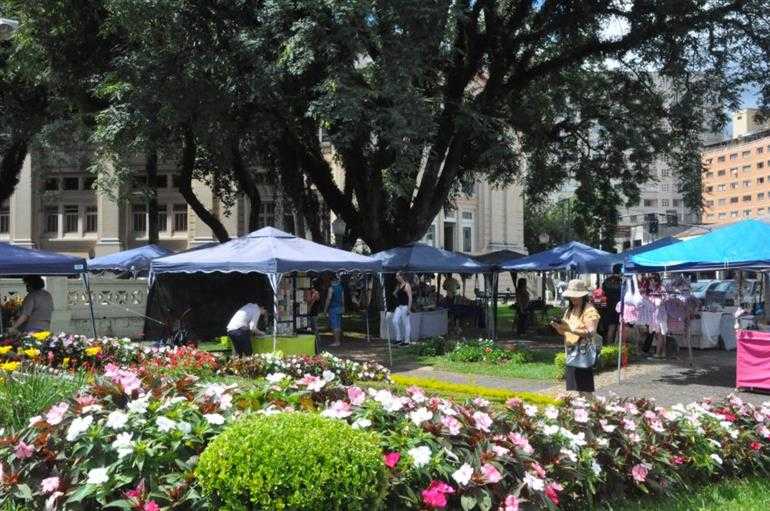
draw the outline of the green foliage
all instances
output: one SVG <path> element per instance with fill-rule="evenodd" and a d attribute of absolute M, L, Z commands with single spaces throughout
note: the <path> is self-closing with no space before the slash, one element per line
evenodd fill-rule
<path fill-rule="evenodd" d="M 428 391 L 450 396 L 459 399 L 468 399 L 480 397 L 499 402 L 504 402 L 512 398 L 517 398 L 532 404 L 543 405 L 557 404 L 558 400 L 546 395 L 533 392 L 523 392 L 485 387 L 477 385 L 453 383 L 434 379 L 400 375 L 393 375 L 390 379 L 399 386 L 418 386 Z"/>
<path fill-rule="evenodd" d="M 612 511 L 720 511 L 730 510 L 751 511 L 765 511 L 770 508 L 770 482 L 765 478 L 755 476 L 741 480 L 732 479 L 685 491 L 680 491 L 667 494 L 664 499 L 649 497 L 637 502 L 617 505 L 610 507 Z"/>
<path fill-rule="evenodd" d="M 465 341 L 457 344 L 454 350 L 447 355 L 448 359 L 455 362 L 483 362 L 495 364 L 510 362 L 521 364 L 531 361 L 531 357 L 529 353 L 525 351 L 516 351 L 502 348 L 490 339 L 481 339 L 474 341 Z"/>
<path fill-rule="evenodd" d="M 420 356 L 441 356 L 447 353 L 449 349 L 449 341 L 443 337 L 433 337 L 418 342 L 416 346 L 416 353 Z"/>
<path fill-rule="evenodd" d="M 251 415 L 239 420 L 211 442 L 202 454 L 195 473 L 205 491 L 231 510 L 265 509 L 318 510 L 323 509 L 367 510 L 380 508 L 385 494 L 387 480 L 382 461 L 379 437 L 375 434 L 354 430 L 345 423 L 303 413 L 286 413 L 270 416 Z"/>
<path fill-rule="evenodd" d="M 0 429 L 5 428 L 16 431 L 26 426 L 30 418 L 41 413 L 54 404 L 72 396 L 86 384 L 86 376 L 82 372 L 60 375 L 52 374 L 45 368 L 32 366 L 28 371 L 19 371 L 0 377 L 0 404 Z"/>

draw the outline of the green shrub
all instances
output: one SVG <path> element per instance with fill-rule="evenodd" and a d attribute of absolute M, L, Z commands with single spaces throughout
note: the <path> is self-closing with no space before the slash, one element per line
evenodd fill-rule
<path fill-rule="evenodd" d="M 237 510 L 263 509 L 320 510 L 365 510 L 381 508 L 386 491 L 387 480 L 379 438 L 376 434 L 355 430 L 343 422 L 304 413 L 284 413 L 270 416 L 254 415 L 247 416 L 235 423 L 213 440 L 201 455 L 195 472 L 205 492 L 228 509 Z"/>
<path fill-rule="evenodd" d="M 476 341 L 467 341 L 457 344 L 454 350 L 450 352 L 447 356 L 451 361 L 458 362 L 484 362 L 494 364 L 499 364 L 511 362 L 518 363 L 525 363 L 531 360 L 530 354 L 525 351 L 515 351 L 502 348 L 489 339 L 480 339 Z"/>
<path fill-rule="evenodd" d="M 611 370 L 617 367 L 618 347 L 613 345 L 614 346 L 603 346 L 599 356 L 598 371 Z M 566 354 L 562 351 L 554 355 L 554 363 L 557 369 L 558 377 L 563 380 L 566 376 Z"/>
<path fill-rule="evenodd" d="M 13 431 L 17 431 L 27 425 L 30 418 L 43 412 L 55 404 L 71 397 L 79 390 L 84 387 L 86 378 L 83 372 L 71 374 L 56 375 L 41 367 L 32 366 L 28 370 L 15 372 L 0 378 L 0 410 L 0 429 L 7 428 Z"/>
<path fill-rule="evenodd" d="M 478 397 L 501 403 L 513 398 L 518 398 L 529 403 L 539 405 L 553 405 L 558 404 L 558 400 L 548 395 L 532 392 L 506 390 L 475 385 L 454 383 L 441 380 L 396 374 L 391 377 L 392 381 L 397 385 L 401 387 L 417 386 L 425 390 L 429 393 L 435 393 L 458 401 Z"/>
<path fill-rule="evenodd" d="M 444 337 L 432 337 L 417 343 L 417 354 L 420 356 L 441 356 L 447 353 L 449 349 L 449 343 Z"/>

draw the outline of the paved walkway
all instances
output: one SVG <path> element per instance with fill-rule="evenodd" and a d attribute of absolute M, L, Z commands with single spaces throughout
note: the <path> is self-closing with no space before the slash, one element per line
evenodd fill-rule
<path fill-rule="evenodd" d="M 616 371 L 604 372 L 596 376 L 597 394 L 602 395 L 616 394 L 622 397 L 639 397 L 654 398 L 662 407 L 678 403 L 687 403 L 707 397 L 720 398 L 736 392 L 742 399 L 757 404 L 770 400 L 770 395 L 765 394 L 735 391 L 735 352 L 712 350 L 693 350 L 693 367 L 689 366 L 685 350 L 678 359 L 642 361 L 637 362 L 622 371 L 619 385 Z M 393 349 L 394 373 L 448 381 L 454 383 L 470 384 L 515 391 L 533 391 L 555 396 L 564 394 L 564 383 L 544 380 L 513 379 L 479 375 L 453 373 L 420 366 L 417 362 L 399 354 L 399 349 Z M 388 358 L 385 343 L 379 340 L 368 342 L 345 342 L 342 348 L 329 350 L 341 356 L 387 364 Z"/>

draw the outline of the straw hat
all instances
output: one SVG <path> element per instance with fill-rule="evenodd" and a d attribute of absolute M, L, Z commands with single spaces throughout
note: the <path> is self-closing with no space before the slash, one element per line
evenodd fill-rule
<path fill-rule="evenodd" d="M 569 282 L 567 287 L 563 294 L 564 297 L 569 298 L 579 298 L 584 297 L 589 295 L 590 293 L 584 281 L 579 279 L 574 279 Z"/>

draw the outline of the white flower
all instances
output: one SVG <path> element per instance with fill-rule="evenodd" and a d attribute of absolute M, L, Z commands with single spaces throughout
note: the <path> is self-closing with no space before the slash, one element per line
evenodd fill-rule
<path fill-rule="evenodd" d="M 219 397 L 220 410 L 226 410 L 231 408 L 232 406 L 232 395 L 228 394 L 224 394 Z"/>
<path fill-rule="evenodd" d="M 352 424 L 352 428 L 355 429 L 365 429 L 371 426 L 372 422 L 368 419 L 364 418 L 360 418 L 355 420 Z"/>
<path fill-rule="evenodd" d="M 605 438 L 601 437 L 603 438 L 598 438 L 597 437 L 596 442 L 599 447 L 601 447 L 605 448 L 609 446 L 609 440 Z"/>
<path fill-rule="evenodd" d="M 711 454 L 710 456 L 718 465 L 722 465 L 723 461 L 721 457 L 719 455 L 715 454 Z"/>
<path fill-rule="evenodd" d="M 472 467 L 468 463 L 464 463 L 459 469 L 452 473 L 452 477 L 460 486 L 464 486 L 468 484 L 472 476 L 474 471 Z"/>
<path fill-rule="evenodd" d="M 552 420 L 556 420 L 559 415 L 559 410 L 552 406 L 548 406 L 545 410 L 545 416 L 550 419 Z"/>
<path fill-rule="evenodd" d="M 191 424 L 185 421 L 181 421 L 177 423 L 176 428 L 180 431 L 185 434 L 189 434 L 191 432 L 192 428 Z"/>
<path fill-rule="evenodd" d="M 91 469 L 88 473 L 88 478 L 86 484 L 90 484 L 99 485 L 103 484 L 109 481 L 108 470 L 105 466 L 100 468 Z"/>
<path fill-rule="evenodd" d="M 533 417 L 537 415 L 538 409 L 536 406 L 525 404 L 524 407 L 525 414 L 530 417 Z"/>
<path fill-rule="evenodd" d="M 141 415 L 146 413 L 148 405 L 149 400 L 149 396 L 145 396 L 131 401 L 127 404 L 127 408 L 130 412 Z"/>
<path fill-rule="evenodd" d="M 97 404 L 93 404 L 91 405 L 85 406 L 81 411 L 81 413 L 88 413 L 92 412 L 101 411 L 103 407 L 102 406 L 102 405 Z"/>
<path fill-rule="evenodd" d="M 623 421 L 623 428 L 629 431 L 635 431 L 636 429 L 636 424 L 632 419 L 624 418 Z"/>
<path fill-rule="evenodd" d="M 66 437 L 67 441 L 73 442 L 77 438 L 90 427 L 93 422 L 93 417 L 90 415 L 83 417 L 77 417 L 73 420 L 68 429 Z"/>
<path fill-rule="evenodd" d="M 413 463 L 416 468 L 419 468 L 426 465 L 430 462 L 432 452 L 428 446 L 420 446 L 410 449 L 408 452 L 409 456 L 413 459 Z"/>
<path fill-rule="evenodd" d="M 43 420 L 42 416 L 38 416 L 35 416 L 29 419 L 29 427 L 32 427 L 39 422 L 42 422 Z"/>
<path fill-rule="evenodd" d="M 275 372 L 277 373 L 271 373 L 266 376 L 266 380 L 271 384 L 275 384 L 279 383 L 284 380 L 287 376 L 285 373 L 279 372 Z"/>
<path fill-rule="evenodd" d="M 595 475 L 595 476 L 599 476 L 601 473 L 601 467 L 596 461 L 592 461 L 591 468 Z"/>
<path fill-rule="evenodd" d="M 565 448 L 562 448 L 560 452 L 568 458 L 573 463 L 577 461 L 577 454 L 573 451 L 569 449 Z"/>
<path fill-rule="evenodd" d="M 535 491 L 544 491 L 544 480 L 537 477 L 529 472 L 526 472 L 524 478 L 524 483 L 531 489 Z"/>
<path fill-rule="evenodd" d="M 589 421 L 589 417 L 588 413 L 585 409 L 581 408 L 578 408 L 574 410 L 574 420 L 578 423 L 586 423 Z"/>
<path fill-rule="evenodd" d="M 107 427 L 117 430 L 124 428 L 128 420 L 128 415 L 120 410 L 115 410 L 109 414 L 106 423 Z"/>
<path fill-rule="evenodd" d="M 391 392 L 387 390 L 383 389 L 376 392 L 374 396 L 375 401 L 379 402 L 383 407 L 385 411 L 390 412 L 395 412 L 400 410 L 403 406 L 402 400 L 398 397 L 393 396 Z"/>
<path fill-rule="evenodd" d="M 322 379 L 328 382 L 332 381 L 336 378 L 336 374 L 333 372 L 328 370 L 324 370 L 322 374 Z"/>
<path fill-rule="evenodd" d="M 433 413 L 424 407 L 421 407 L 416 410 L 410 413 L 409 416 L 413 423 L 418 426 L 424 422 L 431 420 L 433 417 Z"/>
<path fill-rule="evenodd" d="M 556 435 L 559 431 L 560 427 L 556 425 L 547 425 L 543 427 L 543 434 L 546 436 L 552 436 Z"/>
<path fill-rule="evenodd" d="M 222 415 L 218 414 L 205 414 L 204 417 L 206 419 L 209 424 L 216 425 L 222 425 L 225 421 L 225 419 Z"/>
<path fill-rule="evenodd" d="M 124 432 L 117 435 L 116 440 L 111 444 L 112 448 L 118 452 L 119 460 L 127 456 L 133 452 L 134 443 L 132 440 L 132 433 Z"/>
<path fill-rule="evenodd" d="M 170 431 L 176 427 L 176 422 L 164 416 L 160 416 L 156 418 L 156 424 L 158 428 L 161 432 L 166 432 Z"/>

